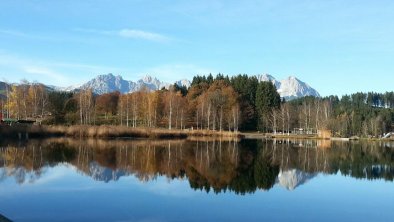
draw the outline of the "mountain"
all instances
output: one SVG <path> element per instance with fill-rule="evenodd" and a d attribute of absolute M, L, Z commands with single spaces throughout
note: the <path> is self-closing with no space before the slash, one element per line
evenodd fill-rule
<path fill-rule="evenodd" d="M 171 84 L 169 83 L 163 82 L 156 78 L 148 75 L 137 81 L 136 82 L 125 80 L 119 75 L 116 76 L 110 73 L 111 74 L 100 75 L 93 79 L 81 85 L 73 86 L 65 88 L 58 88 L 58 90 L 71 91 L 82 89 L 86 89 L 90 88 L 94 90 L 92 91 L 97 94 L 102 94 L 117 91 L 121 93 L 129 93 L 133 92 L 138 91 L 144 88 L 150 91 L 158 90 L 162 88 L 169 88 Z M 176 85 L 189 87 L 191 83 L 189 80 L 184 79 L 175 82 Z"/>
<path fill-rule="evenodd" d="M 0 91 L 5 91 L 8 85 L 9 88 L 10 87 L 7 83 L 3 82 L 0 81 Z"/>
<path fill-rule="evenodd" d="M 131 89 L 135 88 L 136 83 L 130 82 L 125 80 L 120 76 L 115 76 L 112 74 L 108 74 L 106 75 L 100 75 L 77 88 L 78 89 L 86 89 L 90 88 L 93 89 L 94 93 L 101 94 L 107 93 L 115 91 L 118 91 L 122 93 L 127 93 L 131 91 Z"/>
<path fill-rule="evenodd" d="M 81 84 L 75 84 L 77 85 L 73 85 L 66 87 L 61 87 L 52 85 L 48 85 L 48 88 L 49 86 L 52 90 L 59 91 L 63 91 L 70 92 L 80 88 L 83 85 Z"/>
<path fill-rule="evenodd" d="M 278 88 L 278 92 L 281 96 L 282 97 L 288 100 L 289 100 L 301 97 L 309 96 L 320 97 L 320 94 L 314 89 L 304 82 L 303 82 L 295 77 L 291 76 L 281 81 L 280 88 Z"/>
<path fill-rule="evenodd" d="M 188 88 L 191 86 L 191 82 L 190 81 L 186 79 L 181 79 L 183 80 L 176 81 L 175 84 L 179 86 L 182 86 Z"/>
<path fill-rule="evenodd" d="M 287 99 L 285 100 L 290 100 L 302 97 L 309 96 L 320 97 L 320 94 L 314 89 L 304 82 L 300 80 L 293 76 L 290 76 L 284 80 L 278 81 L 272 76 L 268 74 L 265 74 L 261 75 L 256 75 L 256 76 L 259 81 L 270 81 L 276 86 L 277 90 L 281 97 Z"/>
<path fill-rule="evenodd" d="M 256 75 L 256 77 L 260 83 L 261 81 L 268 82 L 272 82 L 278 90 L 280 88 L 281 84 L 281 82 L 277 81 L 274 77 L 268 74 L 260 74 Z"/>
<path fill-rule="evenodd" d="M 6 97 L 6 90 L 8 86 L 8 88 L 12 87 L 8 84 L 4 82 L 1 82 L 0 80 L 0 99 L 5 99 Z"/>

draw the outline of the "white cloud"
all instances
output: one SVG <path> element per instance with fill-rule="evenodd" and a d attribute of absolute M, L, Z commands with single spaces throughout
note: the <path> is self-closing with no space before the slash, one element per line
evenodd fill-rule
<path fill-rule="evenodd" d="M 17 82 L 22 79 L 26 79 L 29 81 L 37 81 L 45 84 L 63 87 L 67 87 L 71 85 L 80 84 L 89 80 L 95 75 L 110 73 L 116 73 L 121 75 L 128 80 L 137 80 L 147 74 L 154 76 L 162 81 L 171 83 L 183 79 L 191 80 L 192 77 L 196 75 L 206 75 L 210 73 L 214 74 L 218 73 L 214 69 L 202 67 L 191 64 L 167 64 L 139 70 L 134 70 L 122 67 L 115 67 L 77 63 L 63 62 L 24 57 L 4 52 L 3 53 L 0 48 L 0 80 L 13 82 Z"/>
<path fill-rule="evenodd" d="M 85 29 L 77 28 L 79 29 L 75 29 L 75 31 L 97 34 L 102 35 L 119 36 L 117 37 L 127 38 L 140 39 L 157 42 L 167 42 L 171 40 L 169 37 L 158 33 L 150 32 L 141 30 L 133 29 L 127 29 L 127 28 L 119 30 L 103 30 L 89 29 Z"/>
<path fill-rule="evenodd" d="M 132 38 L 143 39 L 152 41 L 163 42 L 169 41 L 169 38 L 163 35 L 155 33 L 132 29 L 123 29 L 118 32 L 119 37 L 120 36 L 126 38 Z"/>
<path fill-rule="evenodd" d="M 20 74 L 24 74 L 24 78 L 30 81 L 34 81 L 37 80 L 47 84 L 48 83 L 55 84 L 59 83 L 64 84 L 69 84 L 70 82 L 68 76 L 57 71 L 50 65 L 52 63 L 41 61 L 18 57 L 18 56 L 0 53 L 0 67 L 3 70 L 11 71 L 8 75 L 12 74 L 12 72 L 16 73 L 20 76 Z M 8 77 L 14 78 L 15 76 L 6 76 Z M 18 80 L 12 79 L 13 82 Z"/>
<path fill-rule="evenodd" d="M 62 74 L 50 69 L 46 67 L 32 66 L 28 66 L 23 68 L 24 72 L 28 73 L 29 74 L 33 74 L 46 77 L 56 81 L 57 82 L 67 82 L 68 80 L 66 76 Z"/>
<path fill-rule="evenodd" d="M 84 64 L 50 61 L 47 60 L 33 59 L 5 53 L 0 51 L 0 80 L 15 82 L 19 81 L 21 79 L 26 79 L 29 81 L 38 81 L 46 84 L 66 87 L 73 84 L 77 84 L 90 78 L 86 74 L 97 74 L 109 72 L 120 72 L 124 70 L 118 68 L 85 64 Z"/>

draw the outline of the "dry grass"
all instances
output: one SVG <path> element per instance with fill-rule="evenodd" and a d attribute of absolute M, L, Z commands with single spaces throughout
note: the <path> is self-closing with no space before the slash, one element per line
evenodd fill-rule
<path fill-rule="evenodd" d="M 69 126 L 27 126 L 18 125 L 14 126 L 0 126 L 0 136 L 6 138 L 13 137 L 18 139 L 21 135 L 24 139 L 27 132 L 30 137 L 56 137 L 63 136 L 67 137 L 98 138 L 144 138 L 167 139 L 175 138 L 180 139 L 191 137 L 199 137 L 232 138 L 240 138 L 242 134 L 227 131 L 197 130 L 171 130 L 160 128 L 131 128 L 123 126 L 108 126 L 110 125 L 92 126 L 79 125 Z"/>

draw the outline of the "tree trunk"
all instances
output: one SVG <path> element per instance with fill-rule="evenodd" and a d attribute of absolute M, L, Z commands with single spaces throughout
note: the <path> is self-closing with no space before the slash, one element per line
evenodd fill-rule
<path fill-rule="evenodd" d="M 220 116 L 220 133 L 222 130 L 222 126 L 223 112 L 223 108 L 221 105 Z"/>
<path fill-rule="evenodd" d="M 210 114 L 211 104 L 208 105 L 207 118 L 207 128 L 209 131 L 210 127 Z"/>
<path fill-rule="evenodd" d="M 82 90 L 80 93 L 80 124 L 83 125 L 83 108 L 82 103 L 83 105 L 82 98 Z"/>
<path fill-rule="evenodd" d="M 126 126 L 129 127 L 129 96 L 130 95 L 126 94 Z"/>
<path fill-rule="evenodd" d="M 183 130 L 183 110 L 182 108 L 181 115 L 181 130 Z"/>
<path fill-rule="evenodd" d="M 172 123 L 172 100 L 170 97 L 170 103 L 169 118 L 169 128 L 171 131 Z"/>

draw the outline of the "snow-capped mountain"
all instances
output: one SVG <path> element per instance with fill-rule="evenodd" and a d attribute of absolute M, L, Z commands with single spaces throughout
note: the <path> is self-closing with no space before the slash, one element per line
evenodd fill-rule
<path fill-rule="evenodd" d="M 91 88 L 97 94 L 102 94 L 117 91 L 121 93 L 131 93 L 145 88 L 150 91 L 158 90 L 164 87 L 168 89 L 170 87 L 171 83 L 164 82 L 154 77 L 147 75 L 136 82 L 125 80 L 119 75 L 116 76 L 110 73 L 111 74 L 100 75 L 93 79 L 83 84 L 63 88 L 57 87 L 51 87 L 56 90 L 69 91 Z M 307 84 L 293 76 L 291 76 L 283 80 L 279 81 L 269 74 L 260 74 L 256 76 L 259 81 L 269 81 L 273 83 L 277 89 L 281 97 L 289 100 L 306 96 L 311 96 L 320 97 L 319 93 Z M 182 79 L 174 82 L 179 86 L 190 87 L 191 83 L 188 79 Z"/>
<path fill-rule="evenodd" d="M 46 85 L 53 90 L 58 91 L 64 91 L 69 92 L 79 88 L 83 85 L 81 84 L 74 84 L 76 85 L 72 85 L 67 87 L 63 87 L 52 85 Z"/>
<path fill-rule="evenodd" d="M 307 84 L 301 81 L 295 77 L 291 76 L 281 81 L 281 84 L 279 90 L 278 88 L 278 93 L 283 97 L 287 99 L 292 99 L 301 97 L 308 96 L 320 97 L 320 94 L 314 89 Z"/>
<path fill-rule="evenodd" d="M 268 74 L 264 74 L 262 75 L 258 75 L 256 76 L 259 81 L 270 81 L 276 86 L 277 90 L 281 97 L 286 99 L 287 100 L 291 100 L 297 98 L 308 96 L 320 97 L 320 94 L 314 89 L 304 82 L 300 80 L 293 76 L 290 76 L 284 80 L 278 81 L 272 76 Z"/>
<path fill-rule="evenodd" d="M 71 91 L 81 89 L 89 89 L 87 88 L 93 89 L 93 92 L 97 94 L 102 94 L 117 91 L 121 93 L 129 93 L 133 92 L 138 91 L 144 88 L 150 91 L 158 90 L 162 88 L 169 88 L 171 84 L 169 83 L 163 82 L 156 78 L 148 75 L 145 76 L 141 79 L 135 82 L 131 81 L 125 80 L 119 75 L 116 76 L 110 73 L 111 74 L 100 75 L 84 84 L 78 86 L 72 87 L 68 87 L 63 90 L 67 91 Z M 185 79 L 174 82 L 178 85 L 189 87 L 191 82 Z"/>
<path fill-rule="evenodd" d="M 260 74 L 256 75 L 256 76 L 258 80 L 259 81 L 272 82 L 278 90 L 280 88 L 281 84 L 281 82 L 277 81 L 274 77 L 268 74 Z"/>
<path fill-rule="evenodd" d="M 179 85 L 177 86 L 182 86 L 188 88 L 191 86 L 191 82 L 190 81 L 186 79 L 181 79 L 183 80 L 176 81 L 175 84 Z"/>
<path fill-rule="evenodd" d="M 136 83 L 130 82 L 125 80 L 120 76 L 115 76 L 112 74 L 107 74 L 105 75 L 100 75 L 84 84 L 76 89 L 86 89 L 90 88 L 93 89 L 94 93 L 101 94 L 107 93 L 115 91 L 118 91 L 122 93 L 126 93 L 131 91 L 131 89 L 136 87 Z"/>
<path fill-rule="evenodd" d="M 292 170 L 283 171 L 281 170 L 278 176 L 278 181 L 279 185 L 285 188 L 290 191 L 303 184 L 304 184 L 317 175 L 316 173 L 307 173 L 296 169 L 292 169 Z"/>

